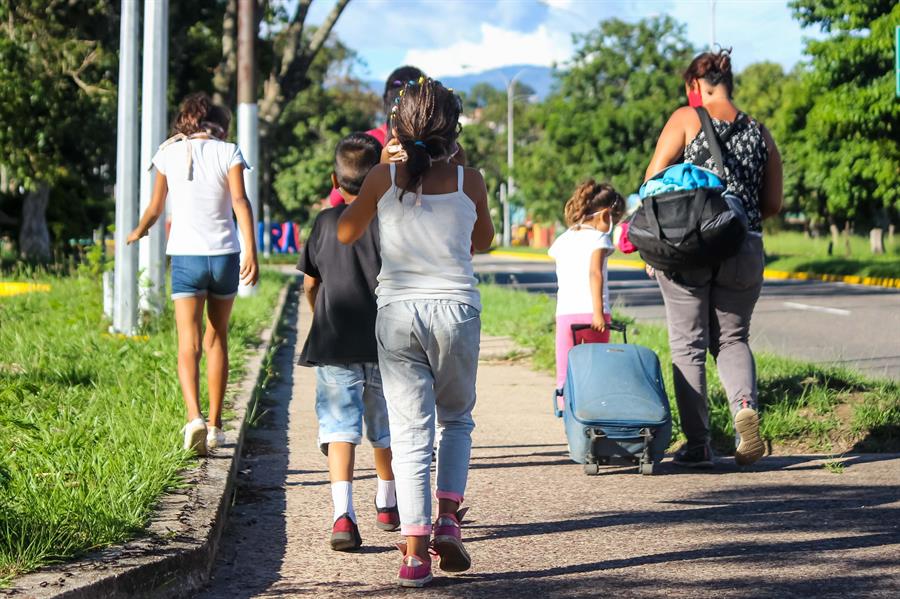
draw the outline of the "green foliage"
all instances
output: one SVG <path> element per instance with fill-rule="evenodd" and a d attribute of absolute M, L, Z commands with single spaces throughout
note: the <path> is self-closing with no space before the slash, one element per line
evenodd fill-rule
<path fill-rule="evenodd" d="M 845 369 L 828 367 L 758 352 L 756 358 L 760 395 L 762 435 L 774 443 L 795 450 L 828 451 L 854 449 L 866 451 L 895 451 L 900 445 L 900 388 L 896 383 L 872 380 Z M 495 285 L 482 285 L 482 326 L 485 334 L 511 336 L 519 345 L 534 350 L 533 363 L 540 370 L 550 373 L 555 369 L 555 302 L 546 295 L 513 290 Z M 734 431 L 724 391 L 711 356 L 707 363 L 711 434 L 717 451 L 727 453 L 733 451 Z M 630 324 L 629 341 L 648 347 L 659 355 L 673 416 L 676 442 L 683 439 L 680 432 L 671 374 L 671 360 L 665 327 L 641 322 Z M 548 411 L 553 383 L 548 380 Z"/>
<path fill-rule="evenodd" d="M 45 278 L 52 291 L 0 299 L 0 445 L 0 584 L 17 574 L 134 536 L 143 529 L 161 494 L 182 483 L 179 472 L 195 463 L 181 448 L 179 430 L 185 419 L 176 370 L 177 347 L 173 315 L 169 312 L 147 341 L 117 339 L 104 334 L 101 285 L 97 277 Z M 230 333 L 232 378 L 241 373 L 250 346 L 257 342 L 260 329 L 270 321 L 274 304 L 284 277 L 264 271 L 260 295 L 236 301 Z"/>
<path fill-rule="evenodd" d="M 819 206 L 838 219 L 854 219 L 877 223 L 885 220 L 886 211 L 897 207 L 900 197 L 896 184 L 900 170 L 900 104 L 894 94 L 894 29 L 900 21 L 900 5 L 891 0 L 873 0 L 869 2 L 850 0 L 794 0 L 791 5 L 797 18 L 806 26 L 816 25 L 829 34 L 824 40 L 808 40 L 806 50 L 811 60 L 811 68 L 805 75 L 808 92 L 809 111 L 798 134 L 799 153 L 805 171 L 805 183 L 813 193 L 822 196 Z"/>
<path fill-rule="evenodd" d="M 601 22 L 598 28 L 576 38 L 576 55 L 559 77 L 558 88 L 532 116 L 530 136 L 523 137 L 515 169 L 516 179 L 528 210 L 539 220 L 561 220 L 564 203 L 576 185 L 589 177 L 610 181 L 623 195 L 635 191 L 643 179 L 644 171 L 652 155 L 656 140 L 669 114 L 683 102 L 683 84 L 679 75 L 695 53 L 684 35 L 684 28 L 669 17 L 657 17 L 632 23 L 614 19 Z"/>
<path fill-rule="evenodd" d="M 335 147 L 340 139 L 353 132 L 370 130 L 374 125 L 373 115 L 381 108 L 381 100 L 375 94 L 363 91 L 360 82 L 345 74 L 326 88 L 325 82 L 330 71 L 352 66 L 355 56 L 346 48 L 337 43 L 322 49 L 310 71 L 310 84 L 287 106 L 277 127 L 272 132 L 268 142 L 273 147 L 272 173 L 274 190 L 281 208 L 282 215 L 292 219 L 308 220 L 316 204 L 330 193 Z"/>

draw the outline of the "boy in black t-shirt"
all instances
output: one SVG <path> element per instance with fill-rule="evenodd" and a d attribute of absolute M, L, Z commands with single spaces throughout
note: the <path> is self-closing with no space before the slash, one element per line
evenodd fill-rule
<path fill-rule="evenodd" d="M 375 326 L 377 311 L 375 289 L 381 265 L 377 221 L 373 221 L 367 232 L 353 245 L 340 244 L 336 234 L 337 221 L 347 205 L 341 205 L 321 212 L 316 219 L 297 268 L 304 273 L 305 294 L 314 313 L 313 322 L 299 361 L 301 365 L 317 367 L 316 408 L 319 425 L 318 443 L 328 459 L 334 510 L 331 544 L 333 549 L 343 551 L 358 548 L 361 544 L 352 498 L 352 485 L 355 448 L 362 440 L 362 424 L 365 419 L 367 437 L 373 445 L 378 487 L 375 500 L 378 528 L 391 531 L 400 527 L 391 462 L 390 437 L 387 412 L 378 365 Z M 355 199 L 369 170 L 379 162 L 382 145 L 373 137 L 363 133 L 354 133 L 342 140 L 336 148 L 332 181 L 349 205 Z"/>

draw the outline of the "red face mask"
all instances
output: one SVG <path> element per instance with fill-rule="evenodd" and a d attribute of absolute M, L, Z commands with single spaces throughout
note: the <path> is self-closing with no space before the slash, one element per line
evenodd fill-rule
<path fill-rule="evenodd" d="M 690 90 L 687 94 L 689 106 L 696 108 L 703 106 L 702 98 L 702 94 L 698 91 Z"/>

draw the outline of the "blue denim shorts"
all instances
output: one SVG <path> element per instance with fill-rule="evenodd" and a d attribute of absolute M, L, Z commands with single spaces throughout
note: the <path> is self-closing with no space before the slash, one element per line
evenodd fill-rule
<path fill-rule="evenodd" d="M 362 441 L 363 424 L 365 420 L 366 436 L 375 448 L 390 448 L 390 434 L 387 411 L 378 365 L 374 363 L 361 363 L 345 365 L 326 365 L 316 367 L 316 412 L 319 425 L 318 441 L 321 451 L 327 455 L 327 444 L 333 442 L 345 442 L 357 445 Z"/>
<path fill-rule="evenodd" d="M 239 284 L 240 268 L 240 253 L 209 256 L 192 255 L 184 256 L 175 255 L 171 257 L 172 270 L 171 275 L 172 292 L 171 296 L 172 300 L 194 297 L 204 297 L 209 296 L 218 299 L 229 299 L 236 296 Z"/>

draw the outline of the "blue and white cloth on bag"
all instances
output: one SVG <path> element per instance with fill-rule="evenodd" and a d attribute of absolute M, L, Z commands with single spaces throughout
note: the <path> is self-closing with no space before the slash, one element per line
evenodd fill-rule
<path fill-rule="evenodd" d="M 667 192 L 690 190 L 700 188 L 723 188 L 724 186 L 720 178 L 711 171 L 690 163 L 679 163 L 669 167 L 654 176 L 640 187 L 639 194 L 641 199 Z"/>

